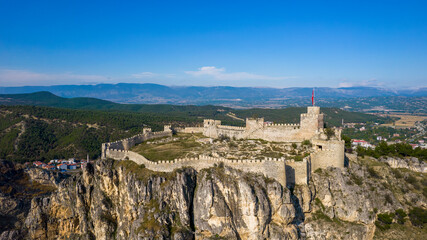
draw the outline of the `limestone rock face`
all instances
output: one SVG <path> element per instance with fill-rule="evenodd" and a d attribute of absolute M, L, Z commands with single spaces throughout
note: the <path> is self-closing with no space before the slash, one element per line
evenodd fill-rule
<path fill-rule="evenodd" d="M 314 171 L 308 185 L 297 185 L 289 189 L 275 181 L 262 176 L 220 166 L 197 171 L 191 168 L 179 169 L 171 173 L 154 172 L 130 161 L 100 160 L 74 175 L 65 175 L 48 172 L 40 169 L 27 169 L 17 168 L 10 163 L 0 161 L 0 239 L 198 239 L 372 239 L 377 236 L 375 222 L 379 213 L 392 213 L 399 208 L 407 212 L 413 207 L 427 208 L 426 198 L 422 193 L 423 174 L 407 170 L 399 171 L 380 161 L 354 158 L 346 169 L 330 168 Z M 415 238 L 423 239 L 421 230 L 414 234 Z M 386 232 L 386 236 L 393 236 L 393 232 Z M 408 219 L 406 225 L 411 226 Z"/>
<path fill-rule="evenodd" d="M 393 213 L 398 209 L 402 209 L 407 212 L 414 207 L 426 208 L 426 197 L 420 193 L 420 187 L 418 181 L 425 181 L 421 174 L 415 172 L 392 169 L 389 165 L 371 158 L 363 159 L 356 158 L 349 163 L 349 167 L 344 169 L 332 168 L 317 170 L 313 173 L 309 184 L 313 194 L 311 207 L 313 211 L 305 214 L 305 222 L 303 231 L 307 239 L 373 239 L 376 232 L 375 222 L 377 219 L 377 214 L 384 213 Z M 412 178 L 417 180 L 412 180 L 411 185 L 406 181 Z"/>
<path fill-rule="evenodd" d="M 48 197 L 33 199 L 30 212 L 25 223 L 31 238 L 54 239 L 77 238 L 89 239 L 93 238 L 100 239 L 165 239 L 176 238 L 187 239 L 188 236 L 192 236 L 191 224 L 192 208 L 191 210 L 193 193 L 196 183 L 196 172 L 190 168 L 175 173 L 171 176 L 158 176 L 147 171 L 148 176 L 140 176 L 131 173 L 129 169 L 122 166 L 113 166 L 114 162 L 109 160 L 97 162 L 96 166 L 88 165 L 81 176 L 61 183 L 57 192 Z M 138 168 L 137 164 L 131 167 Z"/>
<path fill-rule="evenodd" d="M 251 177 L 236 170 L 225 167 L 225 168 L 202 170 L 198 177 L 198 185 L 194 199 L 194 221 L 196 229 L 196 238 L 202 239 L 217 236 L 234 239 L 294 239 L 298 238 L 298 232 L 296 226 L 292 223 L 295 217 L 295 209 L 291 200 L 290 191 L 282 186 L 277 182 L 268 182 L 261 177 Z"/>
<path fill-rule="evenodd" d="M 62 174 L 58 172 L 55 172 L 42 169 L 38 168 L 32 168 L 24 170 L 26 171 L 24 172 L 29 175 L 30 181 L 34 181 L 44 185 L 48 185 L 56 187 L 58 187 L 58 184 L 64 179 L 68 177 L 68 175 Z"/>
<path fill-rule="evenodd" d="M 405 168 L 415 172 L 427 173 L 427 165 L 424 161 L 420 161 L 420 160 L 414 157 L 408 158 L 385 157 L 384 157 L 380 157 L 382 158 L 379 158 L 379 161 L 386 163 L 391 167 L 394 168 Z"/>
<path fill-rule="evenodd" d="M 294 222 L 297 215 L 290 191 L 277 182 L 258 175 L 245 173 L 227 167 L 223 168 L 219 167 L 203 170 L 198 173 L 192 169 L 182 169 L 169 174 L 155 173 L 128 162 L 121 163 L 108 160 L 97 161 L 95 166 L 89 165 L 80 176 L 68 178 L 58 184 L 58 191 L 48 196 L 34 198 L 31 203 L 31 208 L 25 222 L 29 237 L 33 239 L 59 239 L 76 238 L 91 239 L 191 239 L 195 237 L 201 239 L 212 237 L 224 237 L 234 239 L 295 239 L 299 237 L 299 231 Z"/>

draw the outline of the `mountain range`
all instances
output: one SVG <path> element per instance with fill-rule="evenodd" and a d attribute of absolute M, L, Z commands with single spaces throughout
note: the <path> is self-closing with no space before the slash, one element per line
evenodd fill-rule
<path fill-rule="evenodd" d="M 217 86 L 211 87 L 189 86 L 167 86 L 148 83 L 140 84 L 121 83 L 117 84 L 77 85 L 37 86 L 11 87 L 0 87 L 0 94 L 6 94 L 29 93 L 41 91 L 48 91 L 56 95 L 63 97 L 92 97 L 111 101 L 119 103 L 138 103 L 159 104 L 159 103 L 184 105 L 190 104 L 201 105 L 211 104 L 235 107 L 259 106 L 266 103 L 272 107 L 290 105 L 289 100 L 295 100 L 291 102 L 298 102 L 304 99 L 304 104 L 310 101 L 313 88 L 269 88 L 247 87 L 237 87 Z M 316 99 L 335 99 L 369 97 L 380 97 L 397 96 L 414 97 L 427 96 L 427 88 L 422 88 L 410 90 L 392 90 L 383 88 L 369 87 L 359 87 L 333 88 L 324 87 L 320 88 L 315 88 L 315 93 Z"/>
<path fill-rule="evenodd" d="M 83 97 L 71 98 L 65 98 L 57 96 L 49 92 L 35 92 L 37 93 L 19 94 L 0 94 L 0 105 L 6 105 L 10 106 L 19 105 L 24 105 L 50 107 L 68 109 L 90 110 L 126 113 L 136 113 L 147 114 L 159 118 L 171 118 L 199 122 L 204 118 L 211 118 L 221 120 L 225 123 L 233 125 L 243 125 L 246 117 L 265 117 L 265 121 L 271 121 L 283 123 L 295 123 L 299 122 L 299 114 L 306 112 L 306 107 L 291 107 L 279 109 L 263 109 L 259 108 L 243 109 L 234 109 L 227 107 L 208 105 L 199 106 L 195 105 L 148 104 L 122 104 L 100 99 Z M 341 120 L 348 122 L 365 122 L 369 121 L 378 122 L 384 122 L 388 120 L 381 117 L 363 113 L 346 111 L 336 108 L 322 108 L 322 111 L 325 115 L 325 121 L 332 125 L 337 126 L 341 124 Z"/>

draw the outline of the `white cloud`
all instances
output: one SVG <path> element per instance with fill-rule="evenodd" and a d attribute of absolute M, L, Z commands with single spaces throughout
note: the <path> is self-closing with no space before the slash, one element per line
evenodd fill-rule
<path fill-rule="evenodd" d="M 48 85 L 71 84 L 86 84 L 96 82 L 103 82 L 109 79 L 105 76 L 95 75 L 84 75 L 69 73 L 52 74 L 40 73 L 24 70 L 0 69 L 0 86 L 23 86 Z"/>
<path fill-rule="evenodd" d="M 339 83 L 338 87 L 342 88 L 353 87 L 362 87 L 360 86 L 367 87 L 379 87 L 384 86 L 384 83 L 379 81 L 376 79 L 368 79 L 370 80 L 365 80 L 357 82 L 352 82 L 344 81 L 340 83 Z"/>
<path fill-rule="evenodd" d="M 155 73 L 149 72 L 142 72 L 140 73 L 132 74 L 131 76 L 135 78 L 152 78 L 157 76 L 160 75 Z"/>
<path fill-rule="evenodd" d="M 158 77 L 167 78 L 171 78 L 175 77 L 175 74 L 161 74 L 150 72 L 140 72 L 142 73 L 131 74 L 132 79 L 133 78 L 140 79 L 154 78 Z"/>
<path fill-rule="evenodd" d="M 295 78 L 296 77 L 274 77 L 249 73 L 245 72 L 241 72 L 227 73 L 224 68 L 218 68 L 214 66 L 205 66 L 200 68 L 199 67 L 198 71 L 185 71 L 186 74 L 191 75 L 195 77 L 211 77 L 218 80 L 282 80 L 286 79 Z"/>

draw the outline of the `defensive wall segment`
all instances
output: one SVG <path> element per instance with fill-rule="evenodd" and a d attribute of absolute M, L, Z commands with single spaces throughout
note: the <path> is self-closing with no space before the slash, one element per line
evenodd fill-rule
<path fill-rule="evenodd" d="M 260 160 L 251 159 L 239 160 L 212 157 L 204 155 L 200 155 L 194 158 L 186 158 L 170 160 L 151 161 L 139 154 L 129 150 L 133 146 L 147 140 L 168 136 L 172 136 L 170 131 L 156 132 L 147 131 L 146 133 L 137 135 L 133 137 L 109 143 L 104 143 L 102 157 L 105 158 L 111 158 L 115 160 L 131 160 L 138 164 L 144 164 L 146 168 L 153 171 L 166 172 L 171 172 L 178 168 L 187 167 L 191 167 L 198 171 L 202 169 L 212 167 L 216 164 L 222 163 L 226 166 L 234 168 L 246 172 L 258 173 L 263 174 L 267 177 L 274 179 L 284 186 L 292 186 L 296 184 L 307 184 L 310 172 L 310 158 L 305 158 L 301 161 L 287 160 L 284 158 L 267 158 Z"/>
<path fill-rule="evenodd" d="M 284 159 L 267 158 L 264 160 L 233 160 L 200 155 L 194 158 L 187 158 L 170 160 L 166 160 L 154 162 L 147 159 L 143 156 L 137 153 L 131 151 L 123 150 L 108 149 L 106 152 L 106 157 L 118 160 L 131 160 L 138 164 L 144 164 L 147 169 L 160 172 L 171 172 L 178 168 L 187 167 L 193 168 L 197 171 L 203 169 L 212 167 L 216 164 L 222 163 L 226 166 L 241 170 L 245 172 L 259 173 L 276 180 L 284 186 L 287 184 L 285 163 Z M 300 184 L 306 184 L 306 180 L 305 183 Z"/>
<path fill-rule="evenodd" d="M 127 151 L 134 146 L 148 140 L 157 138 L 166 137 L 171 137 L 172 135 L 172 131 L 169 125 L 165 125 L 165 127 L 164 131 L 158 132 L 152 132 L 150 128 L 144 128 L 142 134 L 140 134 L 127 138 L 120 140 L 114 142 L 102 143 L 102 149 L 101 158 L 105 159 L 105 158 L 109 157 L 107 155 L 107 150 L 112 149 L 119 150 L 123 150 Z"/>
<path fill-rule="evenodd" d="M 143 128 L 143 133 L 135 136 L 118 141 L 102 144 L 102 158 L 111 158 L 117 160 L 131 160 L 139 164 L 144 164 L 149 170 L 164 172 L 171 172 L 176 169 L 183 167 L 192 167 L 198 171 L 202 169 L 211 167 L 215 164 L 222 163 L 227 166 L 247 172 L 260 173 L 268 177 L 275 179 L 283 185 L 307 184 L 311 173 L 319 168 L 335 167 L 344 168 L 344 142 L 340 138 L 340 129 L 336 130 L 336 138 L 329 139 L 323 132 L 323 114 L 320 114 L 320 107 L 308 107 L 307 113 L 301 115 L 301 119 L 300 124 L 275 124 L 265 123 L 263 118 L 251 119 L 246 119 L 246 127 L 224 126 L 219 120 L 205 119 L 203 127 L 176 128 L 175 131 L 186 133 L 201 133 L 208 137 L 215 138 L 222 136 L 235 137 L 239 139 L 244 138 L 248 138 L 263 139 L 268 141 L 291 142 L 295 142 L 300 143 L 304 140 L 310 140 L 314 148 L 312 153 L 301 161 L 286 160 L 285 158 L 266 158 L 262 160 L 249 159 L 241 160 L 235 160 L 222 158 L 218 158 L 202 155 L 195 158 L 189 158 L 159 161 L 155 162 L 147 159 L 143 156 L 129 150 L 132 147 L 145 141 L 156 138 L 172 136 L 171 125 L 165 125 L 163 132 L 153 132 L 148 128 Z"/>

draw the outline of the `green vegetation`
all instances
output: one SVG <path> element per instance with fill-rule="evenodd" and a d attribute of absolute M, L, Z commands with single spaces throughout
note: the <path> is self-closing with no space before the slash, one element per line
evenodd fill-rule
<path fill-rule="evenodd" d="M 134 147 L 132 151 L 136 152 L 142 155 L 148 159 L 152 161 L 165 160 L 172 160 L 177 158 L 181 158 L 185 156 L 198 148 L 200 151 L 201 144 L 195 141 L 202 136 L 199 135 L 189 134 L 178 133 L 180 134 L 175 135 L 173 140 L 161 142 L 154 144 L 149 143 L 151 142 L 145 142 Z M 156 139 L 155 141 L 160 141 Z M 162 140 L 167 140 L 166 138 Z"/>
<path fill-rule="evenodd" d="M 413 226 L 422 227 L 427 223 L 427 210 L 418 207 L 414 207 L 416 208 L 411 209 L 408 215 Z"/>
<path fill-rule="evenodd" d="M 324 132 L 327 137 L 328 141 L 331 137 L 333 137 L 335 136 L 335 132 L 334 129 L 328 127 L 324 129 Z"/>
<path fill-rule="evenodd" d="M 389 229 L 390 229 L 390 224 L 392 224 L 393 220 L 393 219 L 395 215 L 394 213 L 385 213 L 381 214 L 378 214 L 377 217 L 377 221 L 375 221 L 375 223 L 376 227 L 383 231 Z"/>
<path fill-rule="evenodd" d="M 322 220 L 328 222 L 333 222 L 333 220 L 328 216 L 326 214 L 319 210 L 315 211 L 317 212 L 312 213 L 313 220 Z"/>
<path fill-rule="evenodd" d="M 149 126 L 155 131 L 161 130 L 164 124 L 168 124 L 172 123 L 177 125 L 190 124 L 195 121 L 190 118 L 173 118 L 167 115 L 123 112 L 110 112 L 79 110 L 61 109 L 43 107 L 21 106 L 2 106 L 0 109 L 0 125 L 2 130 L 0 132 L 0 158 L 16 161 L 20 161 L 39 160 L 43 161 L 58 158 L 68 158 L 72 157 L 85 158 L 87 153 L 93 159 L 100 156 L 101 150 L 101 143 L 112 141 L 132 136 L 140 132 L 144 126 Z"/>
<path fill-rule="evenodd" d="M 397 218 L 397 223 L 402 224 L 406 223 L 405 222 L 405 218 L 407 215 L 404 211 L 403 209 L 397 209 L 395 212 L 396 220 Z"/>
<path fill-rule="evenodd" d="M 29 161 L 38 160 L 45 161 L 56 158 L 86 158 L 87 153 L 92 160 L 100 156 L 102 143 L 129 137 L 141 132 L 143 127 L 151 127 L 154 132 L 162 129 L 164 124 L 171 124 L 176 127 L 200 125 L 205 117 L 221 120 L 223 124 L 243 126 L 243 121 L 230 117 L 226 114 L 232 113 L 241 118 L 257 115 L 265 117 L 265 121 L 274 121 L 280 123 L 299 123 L 299 114 L 305 112 L 307 108 L 265 109 L 253 109 L 237 110 L 229 108 L 213 106 L 189 106 L 130 104 L 119 104 L 92 98 L 62 98 L 46 92 L 27 94 L 0 95 L 1 103 L 9 106 L 0 106 L 0 158 L 16 161 Z M 326 109 L 322 109 L 329 126 L 338 125 L 341 119 L 356 121 L 374 121 L 381 122 L 382 118 L 365 114 L 348 112 L 337 109 Z M 165 160 L 173 157 L 175 153 L 157 153 L 153 151 L 149 154 L 154 159 L 159 159 L 166 154 Z M 280 158 L 280 154 L 266 156 Z M 304 156 L 297 157 L 296 161 Z M 229 147 L 233 147 L 233 142 Z"/>
<path fill-rule="evenodd" d="M 358 146 L 357 153 L 361 156 L 366 156 L 364 155 L 371 156 L 377 158 L 383 156 L 406 157 L 416 157 L 423 161 L 427 161 L 427 149 L 422 149 L 419 147 L 413 149 L 411 145 L 403 143 L 400 143 L 388 145 L 386 142 L 382 141 L 373 149 L 369 148 L 365 148 Z"/>
<path fill-rule="evenodd" d="M 230 108 L 210 105 L 202 106 L 193 106 L 195 105 L 182 106 L 162 104 L 120 104 L 93 98 L 65 98 L 59 97 L 49 92 L 38 92 L 26 94 L 6 94 L 0 95 L 1 104 L 10 105 L 29 105 L 91 110 L 117 111 L 124 112 L 134 112 L 156 114 L 165 114 L 173 118 L 189 118 L 198 119 L 198 123 L 204 118 L 209 118 L 221 120 L 223 124 L 232 125 L 243 126 L 245 122 L 231 118 L 226 115 L 230 112 L 234 113 L 238 118 L 247 118 L 255 116 L 259 116 L 264 117 L 266 121 L 271 121 L 279 123 L 299 123 L 300 114 L 306 112 L 306 107 L 292 107 L 281 109 L 263 109 L 259 108 L 239 110 Z M 331 126 L 340 126 L 342 118 L 346 122 L 354 122 L 359 123 L 372 122 L 385 123 L 387 119 L 382 117 L 355 112 L 349 112 L 336 108 L 321 108 L 325 116 L 325 121 Z"/>
<path fill-rule="evenodd" d="M 304 147 L 305 146 L 311 147 L 312 146 L 312 142 L 311 144 L 310 140 L 305 140 L 301 143 Z"/>
<path fill-rule="evenodd" d="M 343 135 L 342 138 L 343 141 L 344 139 L 345 143 L 345 148 L 347 149 L 351 149 L 352 145 L 351 147 L 351 138 L 345 135 Z"/>
<path fill-rule="evenodd" d="M 378 126 L 372 123 L 367 123 L 369 124 L 364 125 L 365 129 L 364 131 L 360 131 L 361 125 L 356 125 L 355 128 L 344 128 L 342 134 L 352 139 L 362 139 L 374 144 L 378 144 L 380 141 L 376 139 L 378 135 L 388 139 L 389 141 L 393 141 L 398 140 L 404 141 L 418 132 L 414 129 L 406 128 L 395 128 L 382 126 Z"/>

